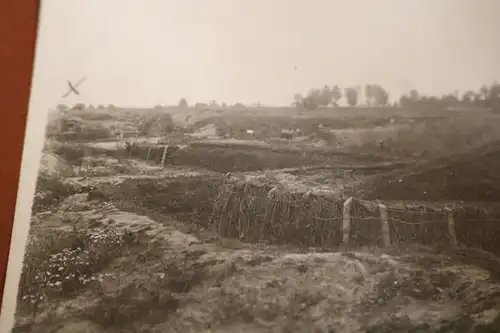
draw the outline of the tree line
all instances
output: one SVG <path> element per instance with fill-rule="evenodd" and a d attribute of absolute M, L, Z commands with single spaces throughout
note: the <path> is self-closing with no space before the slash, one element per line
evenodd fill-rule
<path fill-rule="evenodd" d="M 413 89 L 399 97 L 398 101 L 390 102 L 388 91 L 380 85 L 376 84 L 367 84 L 364 86 L 359 85 L 343 88 L 341 88 L 337 85 L 330 86 L 326 85 L 319 89 L 313 88 L 304 96 L 298 93 L 294 95 L 292 104 L 297 107 L 310 110 L 320 107 L 338 107 L 341 99 L 344 98 L 347 104 L 352 107 L 362 104 L 369 107 L 383 107 L 390 106 L 406 108 L 420 108 L 424 109 L 461 107 L 488 108 L 496 109 L 500 110 L 500 84 L 495 82 L 489 85 L 483 85 L 476 91 L 472 90 L 468 90 L 460 94 L 458 91 L 440 96 L 425 95 Z M 246 107 L 243 103 L 238 103 L 231 105 L 224 103 L 218 103 L 214 100 L 207 103 L 200 102 L 190 106 L 185 98 L 181 98 L 176 106 L 182 109 L 193 107 L 198 109 L 209 108 L 242 108 Z M 93 106 L 79 103 L 72 107 L 73 110 L 82 110 L 87 108 L 94 109 Z M 113 109 L 114 105 L 103 106 L 99 104 L 95 109 Z M 57 107 L 60 110 L 69 110 L 68 106 L 62 104 Z M 261 103 L 255 103 L 249 107 L 262 107 Z"/>
<path fill-rule="evenodd" d="M 299 107 L 303 107 L 307 109 L 314 109 L 320 107 L 326 107 L 330 106 L 337 107 L 340 100 L 344 97 L 349 106 L 355 106 L 359 104 L 361 95 L 363 90 L 365 95 L 367 105 L 372 106 L 386 106 L 389 101 L 389 94 L 382 86 L 375 84 L 368 84 L 364 86 L 364 88 L 359 85 L 342 89 L 337 85 L 330 86 L 326 85 L 320 89 L 312 88 L 305 97 L 298 93 L 294 95 L 293 105 Z"/>
<path fill-rule="evenodd" d="M 348 87 L 342 89 L 337 85 L 330 86 L 326 85 L 321 89 L 313 88 L 304 96 L 298 93 L 294 95 L 292 105 L 302 108 L 309 109 L 315 109 L 319 107 L 338 107 L 340 99 L 344 98 L 347 104 L 352 107 L 363 104 L 369 107 L 381 107 L 390 106 L 406 108 L 440 108 L 463 107 L 472 107 L 500 109 L 500 84 L 495 82 L 489 85 L 483 85 L 477 91 L 471 90 L 466 91 L 461 94 L 457 91 L 441 96 L 432 96 L 420 94 L 415 88 L 411 90 L 392 103 L 389 102 L 389 95 L 388 91 L 378 84 L 367 84 L 363 87 L 359 85 Z M 363 94 L 365 101 L 361 100 Z"/>

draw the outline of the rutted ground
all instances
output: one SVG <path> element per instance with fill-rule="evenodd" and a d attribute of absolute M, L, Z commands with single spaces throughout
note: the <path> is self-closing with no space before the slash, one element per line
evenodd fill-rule
<path fill-rule="evenodd" d="M 19 328 L 33 321 L 31 299 L 42 297 L 33 326 L 32 332 L 254 332 L 341 332 L 349 333 L 402 332 L 498 332 L 500 328 L 500 283 L 495 282 L 488 271 L 461 263 L 450 254 L 438 254 L 428 249 L 414 249 L 410 252 L 367 249 L 330 253 L 320 253 L 288 248 L 246 244 L 220 237 L 203 229 L 186 227 L 165 214 L 154 218 L 124 210 L 128 202 L 120 202 L 121 198 L 103 198 L 82 193 L 73 195 L 59 203 L 57 209 L 34 216 L 28 252 L 38 259 L 29 266 L 33 270 L 24 281 L 17 319 Z M 67 180 L 80 187 L 98 185 L 112 187 L 123 181 L 133 182 L 148 178 L 165 181 L 170 170 L 152 171 L 139 176 L 71 178 Z"/>

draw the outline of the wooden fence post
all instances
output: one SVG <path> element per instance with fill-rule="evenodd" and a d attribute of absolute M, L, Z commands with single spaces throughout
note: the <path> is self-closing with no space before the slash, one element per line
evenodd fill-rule
<path fill-rule="evenodd" d="M 450 240 L 451 245 L 454 249 L 458 247 L 458 243 L 455 226 L 455 222 L 454 213 L 452 209 L 448 208 L 446 208 L 448 224 L 448 232 Z"/>
<path fill-rule="evenodd" d="M 168 145 L 166 145 L 165 144 L 163 153 L 161 161 L 162 168 L 163 166 L 164 168 L 166 156 L 168 147 Z"/>
<path fill-rule="evenodd" d="M 146 161 L 149 161 L 150 154 L 151 150 L 151 146 L 152 148 L 151 143 L 148 147 L 148 151 Z"/>
<path fill-rule="evenodd" d="M 344 202 L 343 207 L 343 214 L 342 235 L 342 244 L 346 245 L 347 244 L 348 244 L 350 239 L 351 219 L 351 213 L 352 209 L 353 197 L 350 197 Z"/>
<path fill-rule="evenodd" d="M 378 204 L 381 222 L 381 230 L 383 241 L 384 246 L 387 247 L 391 247 L 390 227 L 389 224 L 388 209 L 386 205 L 382 204 Z"/>

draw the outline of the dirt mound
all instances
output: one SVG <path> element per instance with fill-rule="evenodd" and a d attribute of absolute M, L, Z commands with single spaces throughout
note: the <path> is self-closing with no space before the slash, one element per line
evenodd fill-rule
<path fill-rule="evenodd" d="M 37 247 L 49 233 L 65 240 L 67 246 L 74 245 L 70 252 L 59 242 L 59 252 L 47 252 L 48 266 L 54 273 L 44 287 L 44 300 L 35 319 L 33 331 L 73 332 L 70 328 L 87 327 L 93 332 L 242 332 L 342 332 L 346 333 L 387 332 L 438 332 L 443 333 L 492 332 L 498 329 L 500 287 L 485 270 L 461 264 L 450 257 L 422 249 L 409 254 L 399 252 L 365 251 L 329 253 L 287 253 L 278 249 L 243 248 L 232 250 L 201 241 L 197 237 L 183 233 L 168 225 L 163 225 L 144 216 L 122 212 L 114 208 L 103 207 L 89 211 L 56 213 L 34 228 L 30 250 L 40 261 L 33 268 L 45 262 Z M 25 275 L 24 283 L 39 291 L 37 280 Z M 73 277 L 71 268 L 85 268 L 85 277 Z M 31 319 L 19 312 L 17 318 L 18 325 L 26 325 Z M 78 265 L 70 259 L 87 258 L 89 252 L 92 260 Z M 64 288 L 71 283 L 79 285 L 70 294 Z M 26 300 L 32 295 L 31 289 L 25 289 L 21 295 Z M 89 239 L 90 243 L 77 243 L 78 237 Z M 56 269 L 63 265 L 63 272 Z"/>
<path fill-rule="evenodd" d="M 441 160 L 433 161 L 422 165 L 418 165 L 409 170 L 379 178 L 370 185 L 370 189 L 364 196 L 369 199 L 399 200 L 440 201 L 455 201 L 496 202 L 500 201 L 500 175 L 498 171 L 500 167 L 500 150 L 492 144 L 469 153 L 454 156 Z"/>
<path fill-rule="evenodd" d="M 173 217 L 193 211 L 195 219 L 202 228 L 211 214 L 221 180 L 204 176 L 182 178 L 170 173 L 171 179 L 162 179 L 141 175 L 140 179 L 127 175 L 120 179 L 109 177 L 93 177 L 96 188 L 90 195 L 79 194 L 65 197 L 51 214 L 41 214 L 31 229 L 18 304 L 17 323 L 21 326 L 33 323 L 32 332 L 74 332 L 85 329 L 89 332 L 303 332 L 379 333 L 386 332 L 469 333 L 497 332 L 500 328 L 500 285 L 488 271 L 474 266 L 480 254 L 474 254 L 474 264 L 465 264 L 459 256 L 472 258 L 469 253 L 442 254 L 418 246 L 410 251 L 361 248 L 352 251 L 317 253 L 310 249 L 300 251 L 283 247 L 236 243 L 231 247 L 223 243 L 224 238 L 197 227 L 183 232 Z M 293 180 L 289 176 L 277 173 L 273 178 L 287 182 Z M 89 186 L 85 179 L 72 179 L 74 185 Z M 149 216 L 150 211 L 163 213 L 162 218 Z M 270 227 L 276 229 L 276 223 L 269 223 Z"/>
<path fill-rule="evenodd" d="M 41 159 L 40 164 L 40 172 L 46 175 L 51 177 L 55 176 L 64 177 L 71 176 L 74 174 L 71 165 L 68 163 L 61 157 L 55 154 L 47 152 L 44 152 Z"/>

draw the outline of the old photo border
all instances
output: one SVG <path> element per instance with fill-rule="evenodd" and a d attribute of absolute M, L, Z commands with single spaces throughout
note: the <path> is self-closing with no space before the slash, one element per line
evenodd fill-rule
<path fill-rule="evenodd" d="M 26 239 L 29 225 L 13 221 L 28 221 L 31 210 L 31 204 L 33 195 L 40 152 L 29 145 L 37 140 L 31 135 L 25 136 L 25 130 L 29 133 L 33 128 L 40 127 L 44 130 L 41 124 L 45 124 L 46 112 L 32 112 L 28 120 L 28 109 L 31 87 L 40 2 L 31 0 L 19 0 L 3 2 L 0 7 L 0 30 L 2 34 L 0 49 L 0 68 L 3 86 L 0 90 L 0 106 L 2 121 L 2 129 L 0 133 L 0 139 L 4 144 L 0 146 L 0 156 L 2 156 L 2 165 L 0 171 L 0 181 L 2 185 L 2 200 L 0 200 L 0 295 L 2 302 L 0 321 L 0 333 L 11 329 L 14 312 L 14 307 L 17 290 L 17 285 L 21 269 L 25 243 L 22 239 Z M 33 133 L 40 142 L 39 131 Z M 28 149 L 23 149 L 25 141 Z M 22 157 L 27 158 L 21 163 Z M 7 270 L 8 261 L 10 265 Z"/>

